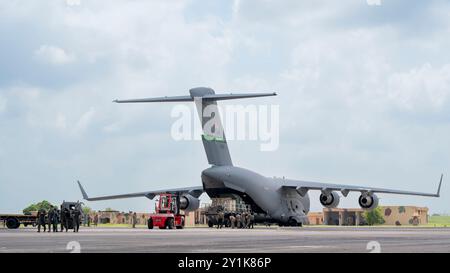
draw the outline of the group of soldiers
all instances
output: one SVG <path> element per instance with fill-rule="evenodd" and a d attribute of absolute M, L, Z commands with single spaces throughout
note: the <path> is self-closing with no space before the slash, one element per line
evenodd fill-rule
<path fill-rule="evenodd" d="M 229 217 L 229 222 L 232 229 L 237 228 L 254 228 L 254 226 L 255 218 L 254 213 L 246 212 L 241 212 L 243 213 L 230 214 Z M 223 210 L 218 212 L 217 217 L 217 229 L 222 228 L 225 223 L 225 214 Z"/>
<path fill-rule="evenodd" d="M 41 230 L 41 226 L 43 227 L 43 231 L 46 232 L 47 230 L 47 224 L 48 226 L 48 232 L 52 232 L 50 231 L 53 230 L 53 232 L 58 232 L 58 224 L 62 225 L 61 226 L 61 233 L 65 229 L 66 233 L 70 226 L 69 222 L 73 223 L 73 228 L 74 232 L 78 232 L 80 224 L 81 216 L 81 209 L 76 209 L 71 211 L 66 208 L 58 210 L 56 206 L 52 206 L 47 212 L 44 208 L 39 210 L 37 216 L 38 232 L 42 231 Z"/>
<path fill-rule="evenodd" d="M 99 222 L 98 214 L 95 214 L 93 218 L 88 214 L 83 218 L 83 226 L 87 226 L 89 227 L 91 226 L 91 222 L 92 222 L 94 226 L 98 226 L 98 220 Z"/>

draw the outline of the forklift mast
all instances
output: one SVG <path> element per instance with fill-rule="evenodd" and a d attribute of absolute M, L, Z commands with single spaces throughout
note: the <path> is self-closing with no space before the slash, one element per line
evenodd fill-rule
<path fill-rule="evenodd" d="M 160 194 L 160 197 L 155 209 L 156 213 L 173 213 L 178 215 L 180 211 L 179 212 L 180 202 L 180 198 L 178 194 Z"/>
<path fill-rule="evenodd" d="M 180 229 L 184 228 L 185 224 L 185 215 L 180 213 L 181 212 L 180 207 L 180 193 L 166 193 L 158 194 L 159 199 L 155 200 L 155 213 L 151 213 L 147 223 L 149 229 L 153 229 L 154 227 L 158 227 L 161 229 L 175 229 L 173 228 Z"/>

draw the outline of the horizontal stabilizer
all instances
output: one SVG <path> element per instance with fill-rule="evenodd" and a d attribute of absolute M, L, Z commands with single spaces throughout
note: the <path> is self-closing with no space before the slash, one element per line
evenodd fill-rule
<path fill-rule="evenodd" d="M 137 103 L 156 102 L 180 102 L 193 101 L 193 98 L 190 96 L 173 96 L 169 97 L 165 96 L 165 97 L 148 98 L 140 99 L 120 100 L 115 100 L 112 102 L 121 103 Z"/>
<path fill-rule="evenodd" d="M 222 100 L 227 100 L 247 98 L 252 98 L 272 96 L 276 96 L 276 92 L 266 93 L 242 93 L 216 94 L 212 88 L 206 87 L 197 87 L 189 90 L 189 95 L 185 96 L 170 96 L 151 98 L 120 100 L 113 100 L 117 103 L 140 103 L 163 102 L 195 102 L 203 131 L 202 140 L 209 164 L 217 166 L 232 166 L 232 161 L 227 144 L 223 126 L 221 122 L 219 110 L 217 105 L 217 101 Z"/>
<path fill-rule="evenodd" d="M 170 96 L 150 98 L 137 99 L 121 100 L 115 100 L 112 102 L 121 103 L 140 103 L 161 102 L 185 102 L 194 101 L 194 98 L 199 98 L 199 99 L 215 101 L 220 100 L 228 100 L 235 99 L 250 98 L 272 96 L 276 96 L 275 92 L 271 93 L 258 93 L 228 94 L 191 94 L 191 96 Z"/>
<path fill-rule="evenodd" d="M 233 99 L 250 98 L 261 97 L 272 96 L 276 96 L 276 93 L 274 92 L 272 93 L 252 93 L 232 94 L 209 94 L 202 96 L 202 99 L 207 100 L 228 100 Z"/>

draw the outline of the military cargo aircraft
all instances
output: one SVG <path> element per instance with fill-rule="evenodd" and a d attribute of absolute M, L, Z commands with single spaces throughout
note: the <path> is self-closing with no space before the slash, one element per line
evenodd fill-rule
<path fill-rule="evenodd" d="M 280 225 L 297 226 L 308 223 L 307 215 L 310 209 L 309 191 L 320 191 L 319 201 L 325 208 L 334 208 L 338 206 L 340 199 L 339 192 L 345 197 L 351 192 L 361 192 L 358 201 L 362 209 L 371 210 L 377 207 L 379 199 L 376 194 L 394 194 L 439 197 L 443 175 L 441 175 L 436 193 L 428 193 L 349 185 L 327 183 L 278 178 L 266 177 L 250 170 L 233 165 L 223 130 L 216 101 L 271 96 L 276 96 L 276 93 L 216 94 L 213 89 L 204 87 L 189 89 L 190 95 L 126 100 L 115 100 L 116 103 L 184 102 L 195 102 L 203 130 L 202 140 L 208 162 L 211 166 L 201 172 L 202 186 L 160 190 L 118 195 L 97 197 L 89 197 L 79 182 L 78 183 L 84 199 L 91 201 L 137 197 L 145 197 L 152 199 L 159 193 L 174 193 L 180 195 L 180 208 L 189 211 L 196 210 L 199 206 L 199 196 L 205 191 L 209 197 L 214 198 L 237 196 L 249 204 L 256 215 L 255 222 L 274 222 Z"/>

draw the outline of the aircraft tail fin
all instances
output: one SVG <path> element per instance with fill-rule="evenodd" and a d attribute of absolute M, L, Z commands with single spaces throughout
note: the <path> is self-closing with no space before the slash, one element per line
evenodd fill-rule
<path fill-rule="evenodd" d="M 219 111 L 217 105 L 217 100 L 226 100 L 248 98 L 271 96 L 276 96 L 276 93 L 263 93 L 223 94 L 215 94 L 214 89 L 203 87 L 198 87 L 189 90 L 191 96 L 177 96 L 139 99 L 125 100 L 113 100 L 117 103 L 132 103 L 155 102 L 183 102 L 192 101 L 196 103 L 197 110 L 202 126 L 203 131 L 202 140 L 209 164 L 219 166 L 232 166 L 232 162 L 225 136 L 224 130 L 221 121 Z"/>

